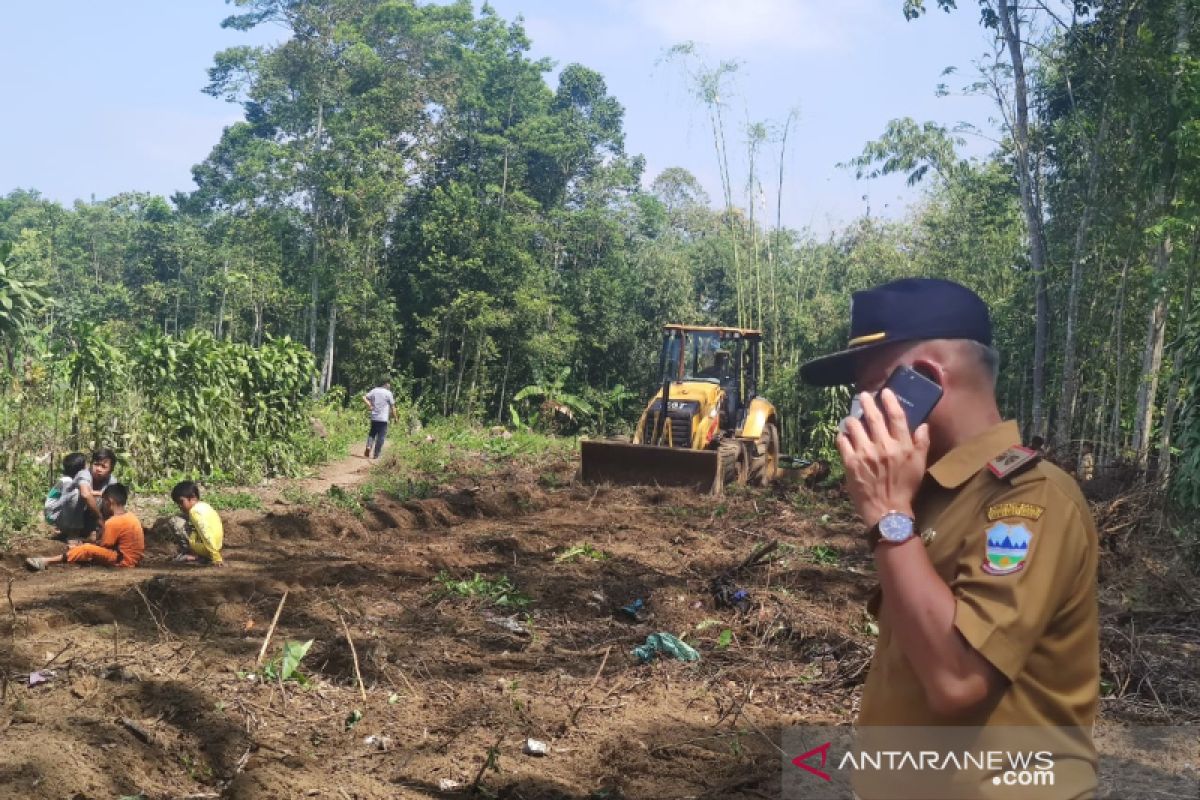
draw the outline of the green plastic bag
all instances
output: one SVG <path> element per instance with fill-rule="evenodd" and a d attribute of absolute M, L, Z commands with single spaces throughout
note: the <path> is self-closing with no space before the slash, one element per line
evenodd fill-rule
<path fill-rule="evenodd" d="M 644 644 L 634 648 L 632 652 L 640 663 L 647 663 L 653 660 L 658 652 L 670 655 L 681 661 L 692 662 L 700 660 L 700 654 L 693 648 L 670 633 L 661 632 L 649 635 Z"/>

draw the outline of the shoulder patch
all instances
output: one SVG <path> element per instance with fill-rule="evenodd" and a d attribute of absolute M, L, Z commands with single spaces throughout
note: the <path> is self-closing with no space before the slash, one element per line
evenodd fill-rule
<path fill-rule="evenodd" d="M 987 510 L 987 520 L 996 521 L 1001 519 L 1017 517 L 1037 521 L 1045 511 L 1044 507 L 1033 504 L 1009 502 L 989 506 Z"/>
<path fill-rule="evenodd" d="M 1023 468 L 1036 462 L 1039 457 L 1036 451 L 1022 446 L 1016 445 L 1006 450 L 988 462 L 988 469 L 998 478 L 1006 478 L 1016 473 Z"/>
<path fill-rule="evenodd" d="M 1011 574 L 1019 571 L 1025 566 L 1032 541 L 1033 535 L 1024 523 L 1010 523 L 999 522 L 986 529 L 986 554 L 981 568 L 985 573 L 998 576 Z"/>

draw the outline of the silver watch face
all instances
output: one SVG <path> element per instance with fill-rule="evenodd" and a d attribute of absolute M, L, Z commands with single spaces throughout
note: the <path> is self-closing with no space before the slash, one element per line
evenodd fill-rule
<path fill-rule="evenodd" d="M 899 543 L 909 540 L 914 534 L 914 520 L 905 515 L 897 513 L 888 513 L 881 518 L 878 525 L 880 534 L 884 540 L 894 543 Z"/>

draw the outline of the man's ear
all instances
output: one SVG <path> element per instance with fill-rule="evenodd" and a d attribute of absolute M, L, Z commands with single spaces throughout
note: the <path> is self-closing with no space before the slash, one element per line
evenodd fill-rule
<path fill-rule="evenodd" d="M 940 386 L 944 387 L 945 383 L 946 371 L 940 364 L 928 358 L 923 357 L 915 359 L 911 365 L 912 369 Z"/>

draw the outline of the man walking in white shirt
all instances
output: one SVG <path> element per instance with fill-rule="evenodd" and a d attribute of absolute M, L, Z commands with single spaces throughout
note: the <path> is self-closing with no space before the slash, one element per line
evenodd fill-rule
<path fill-rule="evenodd" d="M 390 389 L 390 379 L 385 378 L 380 384 L 364 395 L 362 399 L 370 411 L 370 428 L 363 457 L 368 458 L 379 458 L 386 438 L 389 420 L 396 416 L 396 406 L 394 396 Z"/>

